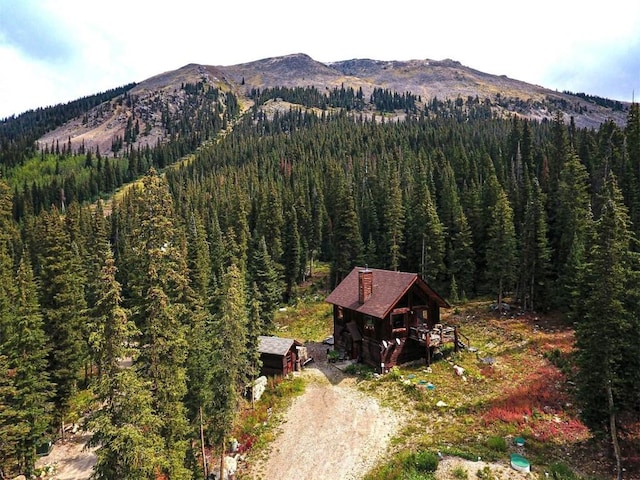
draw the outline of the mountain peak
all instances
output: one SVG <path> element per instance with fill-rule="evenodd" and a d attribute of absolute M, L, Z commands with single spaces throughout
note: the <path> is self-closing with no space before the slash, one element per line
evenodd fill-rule
<path fill-rule="evenodd" d="M 185 102 L 184 85 L 204 83 L 245 98 L 246 104 L 252 103 L 248 96 L 253 89 L 313 87 L 323 93 L 332 89 L 349 88 L 362 92 L 363 98 L 368 99 L 377 88 L 404 94 L 408 92 L 425 103 L 433 99 L 480 102 L 490 107 L 492 114 L 505 117 L 513 115 L 538 121 L 551 120 L 557 111 L 562 111 L 566 122 L 572 117 L 578 127 L 598 128 L 604 121 L 611 120 L 621 125 L 626 122 L 626 112 L 622 103 L 583 95 L 571 95 L 506 77 L 482 72 L 466 66 L 455 60 L 418 59 L 405 61 L 365 59 L 355 59 L 326 63 L 318 62 L 305 53 L 294 53 L 288 55 L 266 58 L 247 63 L 228 66 L 215 66 L 190 63 L 172 71 L 161 73 L 139 83 L 129 93 L 135 101 L 130 106 L 118 99 L 86 115 L 87 121 L 82 122 L 78 119 L 43 137 L 40 142 L 45 144 L 72 138 L 75 143 L 82 142 L 88 147 L 97 146 L 104 152 L 109 150 L 115 137 L 123 136 L 128 121 L 134 117 L 143 123 L 147 133 L 137 141 L 152 146 L 166 135 L 158 120 L 161 116 L 158 105 L 169 105 L 177 112 Z"/>

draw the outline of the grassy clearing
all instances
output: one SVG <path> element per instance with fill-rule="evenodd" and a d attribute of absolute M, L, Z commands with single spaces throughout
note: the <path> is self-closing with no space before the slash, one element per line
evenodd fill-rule
<path fill-rule="evenodd" d="M 353 365 L 346 373 L 359 377 L 359 388 L 378 399 L 384 405 L 402 412 L 410 419 L 400 434 L 393 439 L 393 454 L 369 473 L 365 479 L 435 479 L 435 473 L 415 468 L 416 456 L 451 455 L 470 460 L 498 461 L 507 466 L 510 453 L 520 452 L 532 463 L 533 477 L 545 478 L 544 472 L 556 473 L 557 478 L 588 479 L 606 478 L 607 465 L 597 453 L 599 448 L 578 416 L 567 375 L 571 372 L 571 354 L 573 346 L 573 333 L 559 318 L 520 314 L 500 315 L 489 308 L 490 302 L 471 302 L 443 315 L 443 322 L 459 326 L 460 330 L 471 342 L 472 349 L 456 353 L 445 348 L 429 369 L 423 364 L 394 368 L 389 374 L 378 378 L 367 366 Z M 332 333 L 332 309 L 325 301 L 327 265 L 321 265 L 313 279 L 298 291 L 295 300 L 275 316 L 279 334 L 305 341 L 321 341 Z M 451 474 L 456 478 L 477 478 L 477 472 L 460 468 Z M 264 445 L 274 438 L 267 428 L 255 441 Z M 525 447 L 516 447 L 515 438 L 524 438 Z M 247 424 L 259 424 L 262 418 L 250 418 Z M 454 364 L 464 369 L 463 375 L 456 375 Z M 285 402 L 273 408 L 274 413 L 285 408 Z"/>
<path fill-rule="evenodd" d="M 276 313 L 274 321 L 277 327 L 277 335 L 296 339 L 303 342 L 311 341 L 320 342 L 333 333 L 332 307 L 324 301 L 326 294 L 326 283 L 329 272 L 329 266 L 325 264 L 314 265 L 314 276 L 295 291 L 294 300 L 288 305 L 283 307 Z"/>
<path fill-rule="evenodd" d="M 397 368 L 381 379 L 364 379 L 358 385 L 387 405 L 405 412 L 411 420 L 395 440 L 397 454 L 401 456 L 407 451 L 429 451 L 458 456 L 466 459 L 507 462 L 511 453 L 519 451 L 524 453 L 537 471 L 541 472 L 555 462 L 575 459 L 574 469 L 584 468 L 580 453 L 591 440 L 590 432 L 578 418 L 566 376 L 554 360 L 563 359 L 570 353 L 573 341 L 572 331 L 553 319 L 542 319 L 529 314 L 503 316 L 491 311 L 488 303 L 468 304 L 443 320 L 458 327 L 471 341 L 472 351 L 467 350 L 456 353 L 446 349 L 430 368 L 420 365 Z M 516 447 L 515 440 L 518 436 L 525 440 L 525 447 Z M 375 479 L 386 466 L 382 466 L 367 478 Z M 464 368 L 463 376 L 455 373 L 454 365 Z"/>

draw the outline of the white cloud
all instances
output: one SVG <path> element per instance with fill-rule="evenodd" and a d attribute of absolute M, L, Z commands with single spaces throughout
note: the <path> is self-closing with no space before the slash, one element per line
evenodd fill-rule
<path fill-rule="evenodd" d="M 5 28 L 0 20 L 0 62 L 10 66 L 11 78 L 0 79 L 0 117 L 20 112 L 28 108 L 66 101 L 146 78 L 191 63 L 227 65 L 300 52 L 320 61 L 332 61 L 364 57 L 384 60 L 435 59 L 452 58 L 472 68 L 549 87 L 628 99 L 639 81 L 640 42 L 636 41 L 640 27 L 640 2 L 609 0 L 604 8 L 591 8 L 583 2 L 548 0 L 525 3 L 495 0 L 476 1 L 420 2 L 400 0 L 382 4 L 359 0 L 328 0 L 311 6 L 294 0 L 226 2 L 122 0 L 88 2 L 84 0 L 21 0 L 18 15 L 31 36 L 43 50 L 48 45 L 55 48 L 41 51 L 37 60 L 10 37 L 15 30 L 7 26 L 18 2 L 0 0 L 0 16 L 5 18 Z M 52 60 L 56 48 L 65 53 L 58 62 Z M 32 83 L 24 78 L 38 77 L 36 92 Z"/>

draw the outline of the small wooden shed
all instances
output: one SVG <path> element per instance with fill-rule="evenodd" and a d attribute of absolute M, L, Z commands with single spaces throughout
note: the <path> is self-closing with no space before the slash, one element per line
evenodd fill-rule
<path fill-rule="evenodd" d="M 285 376 L 299 368 L 300 363 L 298 347 L 303 347 L 302 343 L 294 339 L 271 336 L 259 336 L 259 348 L 260 358 L 262 362 L 261 375 L 272 376 Z"/>

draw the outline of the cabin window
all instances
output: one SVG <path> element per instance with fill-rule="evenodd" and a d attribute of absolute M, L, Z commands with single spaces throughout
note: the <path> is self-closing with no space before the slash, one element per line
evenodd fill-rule
<path fill-rule="evenodd" d="M 404 328 L 405 326 L 405 318 L 404 314 L 399 314 L 401 315 L 392 315 L 391 318 L 391 324 L 393 329 Z"/>
<path fill-rule="evenodd" d="M 369 334 L 373 334 L 375 328 L 374 325 L 374 321 L 373 317 L 369 315 L 365 315 L 364 318 L 364 329 L 365 333 Z"/>
<path fill-rule="evenodd" d="M 344 319 L 344 315 L 343 308 L 341 307 L 337 307 L 336 318 L 339 321 L 337 322 L 343 323 Z"/>

